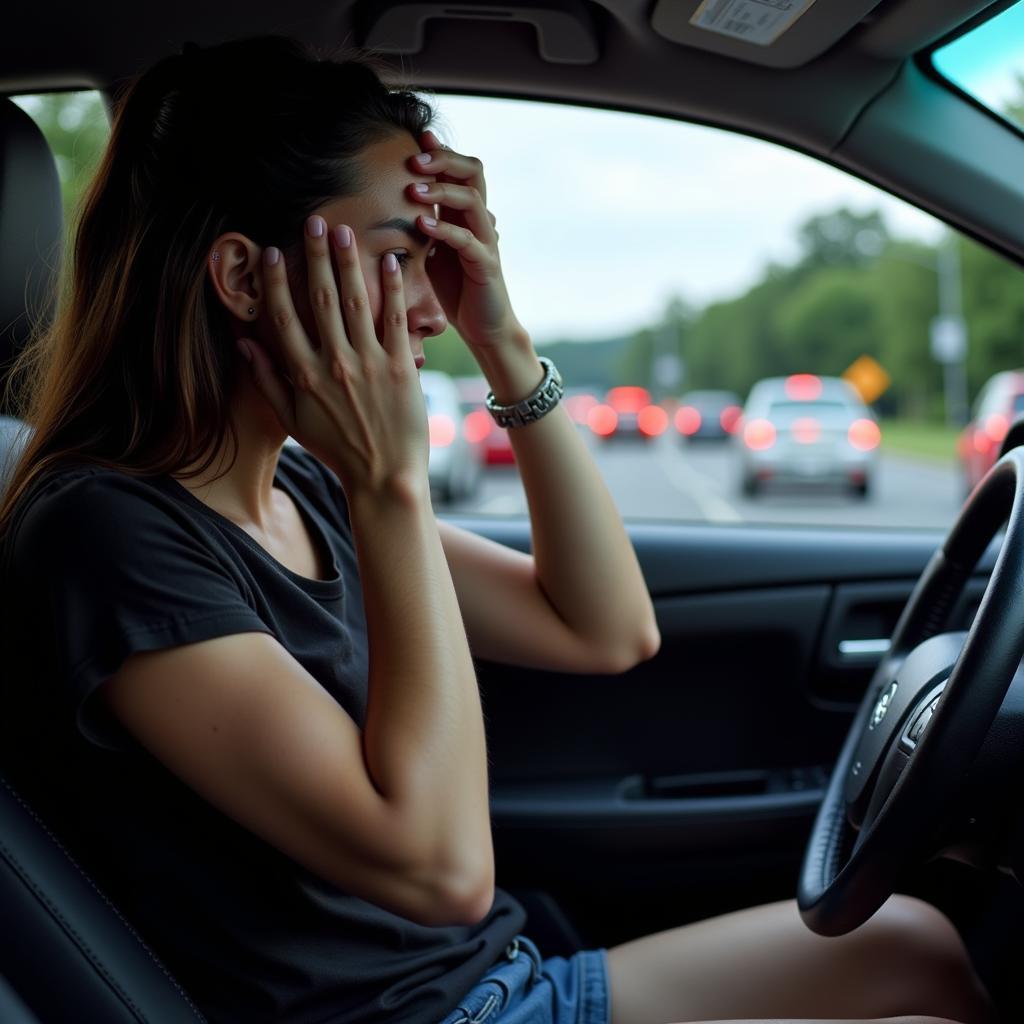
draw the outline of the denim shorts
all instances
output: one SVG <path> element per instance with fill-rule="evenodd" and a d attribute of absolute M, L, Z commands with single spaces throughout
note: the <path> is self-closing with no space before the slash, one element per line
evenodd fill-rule
<path fill-rule="evenodd" d="M 605 948 L 581 951 L 567 959 L 559 956 L 543 959 L 534 943 L 524 935 L 518 935 L 478 983 L 461 1000 L 459 1006 L 445 1017 L 441 1024 L 609 1024 L 610 1015 L 609 991 Z"/>

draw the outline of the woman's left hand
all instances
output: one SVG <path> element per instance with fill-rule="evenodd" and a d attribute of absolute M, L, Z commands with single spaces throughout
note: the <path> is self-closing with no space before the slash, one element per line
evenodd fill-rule
<path fill-rule="evenodd" d="M 494 348 L 525 332 L 512 311 L 500 264 L 494 216 L 486 209 L 486 188 L 481 161 L 444 148 L 433 132 L 427 131 L 419 138 L 424 152 L 410 160 L 413 171 L 437 177 L 433 184 L 408 186 L 408 194 L 417 202 L 441 207 L 441 219 L 434 218 L 432 209 L 419 216 L 417 222 L 423 233 L 438 243 L 427 263 L 428 275 L 448 320 L 470 347 Z M 419 159 L 425 154 L 430 158 L 425 162 Z"/>

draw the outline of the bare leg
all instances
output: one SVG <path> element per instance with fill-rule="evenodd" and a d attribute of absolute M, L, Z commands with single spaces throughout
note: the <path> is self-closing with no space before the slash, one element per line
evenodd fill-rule
<path fill-rule="evenodd" d="M 854 1020 L 848 1018 L 823 1020 L 819 1019 L 813 1020 L 802 1019 L 798 1021 L 794 1020 L 782 1021 L 777 1019 L 769 1020 L 762 1018 L 755 1020 L 750 1019 L 744 1020 L 685 1022 L 680 1024 L 959 1024 L 946 1018 L 915 1016 L 899 1016 L 901 1017 L 878 1018 L 868 1021 L 862 1019 Z"/>
<path fill-rule="evenodd" d="M 956 930 L 942 913 L 920 900 L 895 895 L 864 925 L 844 937 L 822 938 L 805 927 L 792 900 L 756 907 L 642 937 L 608 950 L 612 1024 L 666 1024 L 670 1022 L 861 1019 L 925 1014 L 968 1024 L 989 1024 L 997 1020 L 989 998 L 972 967 Z"/>

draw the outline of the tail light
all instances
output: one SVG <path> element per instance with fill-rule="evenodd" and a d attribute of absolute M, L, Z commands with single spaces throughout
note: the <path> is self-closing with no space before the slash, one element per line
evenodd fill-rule
<path fill-rule="evenodd" d="M 822 391 L 822 382 L 818 376 L 811 374 L 794 374 L 786 378 L 784 387 L 787 398 L 794 401 L 808 401 L 820 398 Z"/>
<path fill-rule="evenodd" d="M 668 413 L 658 405 L 648 405 L 639 410 L 637 417 L 637 426 L 644 435 L 652 437 L 662 434 L 668 426 Z"/>
<path fill-rule="evenodd" d="M 591 408 L 587 415 L 587 424 L 594 433 L 600 436 L 608 436 L 615 432 L 618 422 L 618 416 L 614 409 L 607 405 L 600 404 Z"/>
<path fill-rule="evenodd" d="M 676 412 L 674 419 L 675 426 L 678 432 L 686 436 L 692 436 L 700 429 L 702 418 L 699 410 L 692 406 L 681 406 Z"/>
<path fill-rule="evenodd" d="M 872 419 L 862 418 L 853 422 L 848 429 L 848 438 L 851 445 L 861 451 L 869 451 L 878 447 L 881 440 L 881 434 L 878 425 Z"/>
<path fill-rule="evenodd" d="M 754 419 L 746 424 L 743 434 L 743 440 L 747 447 L 756 451 L 770 449 L 776 441 L 776 427 L 767 419 Z"/>
<path fill-rule="evenodd" d="M 973 446 L 975 451 L 979 454 L 986 456 L 991 453 L 995 445 L 993 438 L 985 430 L 975 430 L 973 433 Z"/>
<path fill-rule="evenodd" d="M 737 431 L 741 417 L 742 411 L 739 406 L 728 406 L 720 412 L 720 422 L 722 429 L 728 433 L 733 434 Z"/>
<path fill-rule="evenodd" d="M 457 434 L 455 422 L 451 417 L 445 414 L 435 414 L 428 417 L 428 433 L 430 446 L 439 448 L 448 447 L 454 442 Z"/>
<path fill-rule="evenodd" d="M 478 409 L 467 414 L 463 422 L 463 435 L 469 443 L 474 444 L 481 442 L 490 434 L 493 423 L 493 419 L 487 411 Z"/>
<path fill-rule="evenodd" d="M 1001 444 L 1008 432 L 1010 424 L 1008 417 L 1001 414 L 992 414 L 985 419 L 984 430 L 992 440 L 997 444 Z"/>

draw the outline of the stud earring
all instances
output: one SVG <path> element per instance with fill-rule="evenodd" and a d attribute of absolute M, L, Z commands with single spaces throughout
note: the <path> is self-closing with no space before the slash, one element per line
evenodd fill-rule
<path fill-rule="evenodd" d="M 214 251 L 211 257 L 212 261 L 217 262 L 221 261 L 221 256 L 218 251 Z"/>
<path fill-rule="evenodd" d="M 249 307 L 248 308 L 248 315 L 252 315 L 256 313 L 255 307 L 251 306 Z"/>

